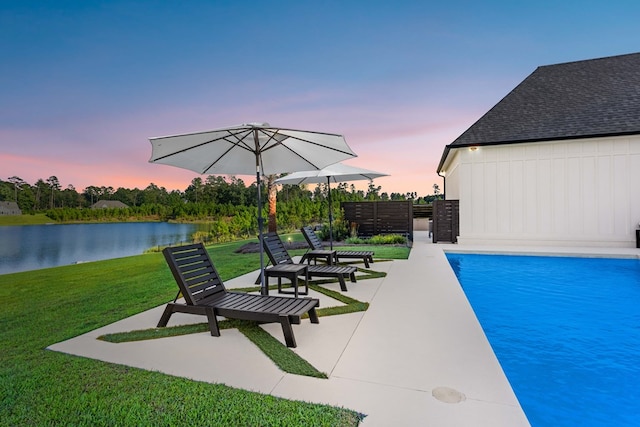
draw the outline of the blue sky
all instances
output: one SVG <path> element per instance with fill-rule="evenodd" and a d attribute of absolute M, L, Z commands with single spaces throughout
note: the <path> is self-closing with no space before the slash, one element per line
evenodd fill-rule
<path fill-rule="evenodd" d="M 17 176 L 30 183 L 56 175 L 64 188 L 71 183 L 80 191 L 88 185 L 144 188 L 150 183 L 183 191 L 197 174 L 148 162 L 151 150 L 147 137 L 204 130 L 250 122 L 268 122 L 276 126 L 343 134 L 358 157 L 345 163 L 391 174 L 375 181 L 385 192 L 431 194 L 434 182 L 442 188 L 442 181 L 435 172 L 444 148 L 539 66 L 640 51 L 640 2 L 634 1 L 446 1 L 163 1 L 0 1 L 0 179 Z"/>

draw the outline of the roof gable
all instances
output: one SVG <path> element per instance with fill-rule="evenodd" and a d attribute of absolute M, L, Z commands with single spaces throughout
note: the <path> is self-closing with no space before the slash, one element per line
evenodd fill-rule
<path fill-rule="evenodd" d="M 127 205 L 120 201 L 114 200 L 99 200 L 99 201 L 95 203 L 91 206 L 92 209 L 96 209 L 105 208 L 103 209 L 112 208 L 128 208 L 128 205 Z"/>
<path fill-rule="evenodd" d="M 15 202 L 4 201 L 0 201 L 0 213 L 5 214 L 13 214 L 20 215 L 21 211 L 17 203 Z"/>
<path fill-rule="evenodd" d="M 487 145 L 632 134 L 640 134 L 640 53 L 632 54 L 537 67 L 538 68 L 445 149 L 439 169 L 441 168 L 449 149 L 474 145 Z"/>

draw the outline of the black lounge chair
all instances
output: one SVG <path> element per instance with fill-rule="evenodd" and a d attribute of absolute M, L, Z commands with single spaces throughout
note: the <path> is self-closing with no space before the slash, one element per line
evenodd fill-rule
<path fill-rule="evenodd" d="M 305 226 L 300 229 L 310 247 L 309 251 L 303 255 L 302 262 L 306 259 L 310 262 L 312 259 L 323 258 L 327 258 L 327 252 L 330 252 L 324 249 L 321 241 L 311 227 Z M 369 263 L 373 263 L 373 259 L 374 251 L 359 251 L 343 250 L 339 251 L 335 251 L 334 259 L 338 262 L 340 258 L 353 259 L 362 259 L 366 268 L 369 268 Z"/>
<path fill-rule="evenodd" d="M 331 277 L 339 280 L 341 291 L 347 291 L 345 278 L 349 278 L 352 282 L 356 282 L 355 272 L 357 271 L 357 267 L 351 266 L 319 265 L 308 265 L 308 277 Z M 276 232 L 272 232 L 264 234 L 262 239 L 264 249 L 274 267 L 286 264 L 301 265 L 295 263 L 292 259 L 279 236 Z"/>
<path fill-rule="evenodd" d="M 299 324 L 302 315 L 308 313 L 311 323 L 319 323 L 315 308 L 319 306 L 319 300 L 308 298 L 293 298 L 251 294 L 227 291 L 214 266 L 202 243 L 182 246 L 164 248 L 163 253 L 180 290 L 173 302 L 168 303 L 157 327 L 165 327 L 173 312 L 207 315 L 211 336 L 220 336 L 217 316 L 268 323 L 281 323 L 287 347 L 297 347 L 291 324 Z M 180 294 L 184 297 L 185 303 L 176 302 Z"/>

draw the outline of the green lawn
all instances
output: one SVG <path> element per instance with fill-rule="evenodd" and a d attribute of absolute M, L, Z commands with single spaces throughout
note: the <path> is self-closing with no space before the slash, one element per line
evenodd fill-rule
<path fill-rule="evenodd" d="M 175 296 L 176 286 L 161 254 L 152 253 L 130 257 L 12 274 L 0 275 L 0 299 L 3 303 L 0 318 L 0 425 L 89 425 L 93 426 L 132 425 L 235 425 L 248 426 L 289 425 L 356 426 L 361 416 L 352 410 L 324 405 L 296 402 L 214 384 L 204 383 L 45 350 L 51 344 L 70 338 L 167 302 Z M 232 252 L 245 242 L 236 242 L 211 248 L 211 255 L 222 278 L 226 280 L 259 268 L 259 254 L 237 254 Z M 385 258 L 405 258 L 408 254 L 408 248 L 376 246 L 376 255 Z"/>
<path fill-rule="evenodd" d="M 0 215 L 0 226 L 21 225 L 36 225 L 40 224 L 55 223 L 44 214 L 38 214 L 30 215 L 26 214 L 24 215 Z"/>

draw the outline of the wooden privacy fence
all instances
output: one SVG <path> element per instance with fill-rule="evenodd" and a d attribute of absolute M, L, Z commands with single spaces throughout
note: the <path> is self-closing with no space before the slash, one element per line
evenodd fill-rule
<path fill-rule="evenodd" d="M 433 243 L 440 242 L 438 241 L 457 243 L 457 237 L 459 234 L 459 200 L 435 200 L 433 206 Z"/>
<path fill-rule="evenodd" d="M 413 205 L 413 217 L 416 218 L 432 218 L 433 214 L 433 205 L 431 204 L 417 204 Z"/>
<path fill-rule="evenodd" d="M 341 206 L 344 212 L 344 217 L 347 222 L 357 224 L 357 232 L 358 236 L 367 237 L 380 234 L 395 234 L 406 235 L 413 241 L 413 205 L 411 201 L 369 201 L 367 202 L 342 202 Z"/>

